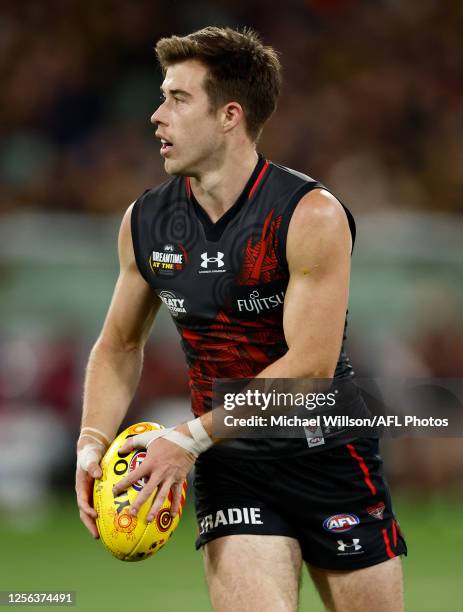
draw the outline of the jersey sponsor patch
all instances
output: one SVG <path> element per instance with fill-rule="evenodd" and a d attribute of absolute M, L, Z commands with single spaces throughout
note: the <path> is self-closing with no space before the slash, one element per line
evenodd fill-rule
<path fill-rule="evenodd" d="M 348 531 L 352 529 L 360 523 L 360 519 L 354 514 L 349 514 L 342 513 L 333 515 L 325 519 L 323 523 L 323 527 L 328 531 L 335 533 L 340 533 Z"/>
<path fill-rule="evenodd" d="M 200 274 L 209 273 L 222 273 L 226 271 L 225 267 L 224 258 L 225 256 L 223 252 L 219 251 L 215 252 L 205 252 L 201 253 L 201 260 L 200 267 L 198 271 Z"/>
<path fill-rule="evenodd" d="M 286 288 L 287 284 L 283 281 L 275 281 L 270 283 L 263 282 L 258 284 L 250 285 L 239 285 L 232 288 L 232 292 L 230 304 L 232 310 L 235 315 L 241 318 L 255 319 L 261 316 L 278 316 L 277 313 L 283 309 Z"/>
<path fill-rule="evenodd" d="M 185 298 L 181 297 L 179 294 L 169 290 L 163 290 L 158 293 L 159 297 L 162 301 L 167 307 L 171 313 L 174 318 L 179 318 L 187 314 L 186 302 Z"/>
<path fill-rule="evenodd" d="M 149 265 L 152 272 L 158 276 L 165 277 L 172 277 L 176 275 L 184 269 L 187 259 L 187 255 L 186 251 L 182 245 L 170 243 L 166 243 L 161 248 L 152 250 L 149 261 Z"/>
<path fill-rule="evenodd" d="M 283 306 L 285 292 L 281 291 L 273 295 L 264 296 L 256 289 L 249 293 L 246 299 L 236 299 L 236 306 L 239 313 L 251 313 L 255 315 Z"/>

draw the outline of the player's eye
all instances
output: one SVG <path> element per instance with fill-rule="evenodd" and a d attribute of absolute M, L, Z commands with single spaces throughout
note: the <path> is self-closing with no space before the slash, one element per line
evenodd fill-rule
<path fill-rule="evenodd" d="M 166 100 L 166 96 L 165 95 L 161 93 L 160 96 L 160 100 L 162 103 Z"/>

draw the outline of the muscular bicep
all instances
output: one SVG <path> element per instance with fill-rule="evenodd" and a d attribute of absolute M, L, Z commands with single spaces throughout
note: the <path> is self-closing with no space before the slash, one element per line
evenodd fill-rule
<path fill-rule="evenodd" d="M 148 336 L 160 305 L 160 301 L 141 275 L 137 267 L 133 250 L 130 219 L 133 205 L 125 213 L 120 230 L 118 244 L 120 270 L 110 305 L 99 341 L 116 350 L 130 350 L 144 345 Z"/>
<path fill-rule="evenodd" d="M 341 204 L 325 190 L 316 190 L 304 196 L 294 212 L 288 229 L 287 246 L 287 256 L 290 278 L 285 298 L 284 311 L 284 331 L 289 350 L 287 356 L 300 376 L 327 378 L 332 377 L 339 357 L 349 293 L 351 238 L 347 217 Z"/>

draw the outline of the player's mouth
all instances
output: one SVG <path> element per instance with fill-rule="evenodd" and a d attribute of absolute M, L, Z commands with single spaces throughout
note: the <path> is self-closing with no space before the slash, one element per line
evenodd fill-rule
<path fill-rule="evenodd" d="M 173 146 L 173 144 L 165 139 L 161 138 L 161 146 L 160 153 L 162 156 L 166 156 L 170 151 Z"/>

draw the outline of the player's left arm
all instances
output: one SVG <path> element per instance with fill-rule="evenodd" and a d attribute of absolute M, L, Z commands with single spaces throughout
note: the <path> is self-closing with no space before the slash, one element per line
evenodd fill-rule
<path fill-rule="evenodd" d="M 283 357 L 259 374 L 269 378 L 332 378 L 339 357 L 348 302 L 352 241 L 347 215 L 339 201 L 326 190 L 314 190 L 302 198 L 294 212 L 288 230 L 286 253 L 290 277 L 285 297 L 283 323 L 285 336 L 289 349 Z"/>

